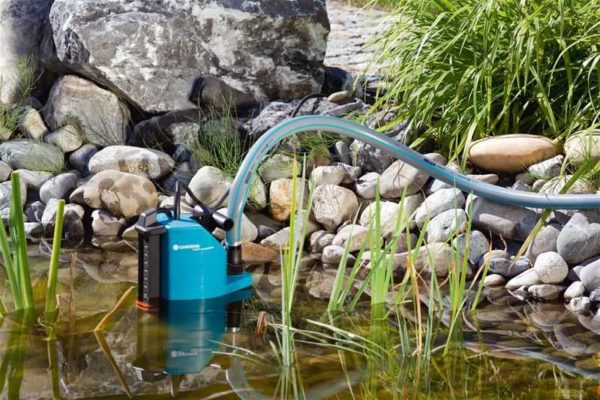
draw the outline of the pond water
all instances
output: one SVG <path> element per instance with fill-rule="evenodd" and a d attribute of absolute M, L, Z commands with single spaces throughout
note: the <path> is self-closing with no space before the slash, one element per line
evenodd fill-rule
<path fill-rule="evenodd" d="M 503 293 L 488 293 L 488 301 L 463 319 L 461 334 L 448 342 L 454 344 L 449 352 L 434 351 L 431 358 L 400 355 L 402 337 L 397 319 L 390 315 L 373 325 L 367 298 L 354 312 L 333 317 L 326 314 L 327 301 L 311 298 L 300 284 L 292 324 L 296 329 L 292 368 L 282 367 L 283 329 L 272 322 L 280 321 L 277 273 L 266 276 L 263 268 L 254 269 L 255 289 L 201 303 L 172 304 L 160 314 L 143 312 L 135 307 L 135 291 L 112 313 L 101 331 L 93 332 L 96 325 L 134 283 L 136 276 L 136 255 L 133 251 L 107 252 L 80 250 L 74 263 L 69 262 L 71 255 L 66 252 L 60 274 L 59 301 L 61 309 L 59 320 L 51 332 L 39 324 L 34 327 L 21 325 L 18 316 L 10 316 L 0 322 L 0 397 L 9 399 L 166 398 L 203 399 L 258 399 L 281 398 L 332 399 L 460 398 L 465 399 L 545 399 L 552 398 L 585 399 L 598 397 L 600 376 L 600 321 L 590 317 L 574 317 L 560 304 L 517 304 Z M 32 268 L 37 298 L 42 299 L 48 258 L 39 247 L 31 249 Z M 431 339 L 434 350 L 448 341 L 441 322 Z M 2 276 L 2 298 L 9 299 L 5 281 Z"/>

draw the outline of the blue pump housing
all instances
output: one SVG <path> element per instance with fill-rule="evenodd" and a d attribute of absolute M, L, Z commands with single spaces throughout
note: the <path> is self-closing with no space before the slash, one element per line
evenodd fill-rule
<path fill-rule="evenodd" d="M 160 293 L 161 299 L 168 301 L 208 299 L 223 296 L 248 287 L 252 285 L 252 277 L 247 271 L 239 275 L 227 275 L 227 253 L 222 244 L 208 231 L 188 214 L 182 214 L 179 220 L 161 213 L 157 218 L 157 222 L 165 228 L 165 232 L 160 237 Z"/>

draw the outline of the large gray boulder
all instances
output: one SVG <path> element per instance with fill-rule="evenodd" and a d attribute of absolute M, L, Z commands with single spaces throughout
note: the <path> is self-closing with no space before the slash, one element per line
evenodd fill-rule
<path fill-rule="evenodd" d="M 324 77 L 323 63 L 329 26 L 324 0 L 266 0 L 258 2 L 223 0 L 198 0 L 190 1 L 168 0 L 153 2 L 142 0 L 123 1 L 119 0 L 56 0 L 50 14 L 55 53 L 46 56 L 50 67 L 67 68 L 113 90 L 144 111 L 156 113 L 189 108 L 200 102 L 223 102 L 223 98 L 246 105 L 258 100 L 299 98 L 308 93 L 320 91 Z"/>
<path fill-rule="evenodd" d="M 52 0 L 1 0 L 0 6 L 0 103 L 15 103 L 20 99 L 22 86 L 25 82 L 24 63 L 27 58 L 37 59 L 40 51 L 40 45 L 43 35 L 44 23 L 47 19 Z"/>
<path fill-rule="evenodd" d="M 125 104 L 114 94 L 100 87 L 89 81 L 73 75 L 66 75 L 57 80 L 53 86 L 43 112 L 46 121 L 52 130 L 56 130 L 66 125 L 75 125 L 83 136 L 85 142 L 103 147 L 113 145 L 124 144 L 127 132 L 129 120 L 129 112 Z"/>

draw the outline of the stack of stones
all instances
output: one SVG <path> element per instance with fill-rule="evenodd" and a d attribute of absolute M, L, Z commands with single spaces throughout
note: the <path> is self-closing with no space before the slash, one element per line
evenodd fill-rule
<path fill-rule="evenodd" d="M 389 241 L 399 212 L 404 216 L 412 232 L 401 235 L 394 259 L 398 277 L 406 270 L 409 250 L 423 229 L 426 241 L 418 251 L 415 267 L 421 272 L 446 276 L 455 261 L 454 254 L 466 252 L 468 211 L 472 212 L 473 225 L 466 257 L 473 273 L 485 264 L 490 265 L 484 282 L 490 295 L 504 289 L 519 299 L 566 300 L 574 312 L 589 313 L 600 300 L 600 214 L 594 212 L 555 211 L 521 257 L 515 257 L 541 215 L 541 210 L 501 205 L 467 194 L 361 142 L 340 140 L 325 153 L 309 157 L 306 164 L 307 179 L 292 176 L 294 158 L 288 154 L 300 146 L 294 140 L 283 144 L 287 151 L 274 154 L 260 166 L 243 223 L 244 257 L 248 264 L 278 263 L 280 251 L 288 245 L 293 181 L 298 179 L 299 199 L 314 184 L 314 202 L 307 227 L 307 253 L 302 267 L 309 271 L 307 286 L 315 297 L 327 297 L 346 246 L 351 253 L 349 264 L 365 244 L 374 215 L 376 188 L 380 187 L 382 235 Z M 34 101 L 19 110 L 19 138 L 13 138 L 18 132 L 6 132 L 0 150 L 0 213 L 6 221 L 11 187 L 9 179 L 12 171 L 20 171 L 26 203 L 27 231 L 33 241 L 52 231 L 58 198 L 67 200 L 65 238 L 80 244 L 86 238 L 100 248 L 114 250 L 134 246 L 137 236 L 133 226 L 141 212 L 153 207 L 173 207 L 174 182 L 183 180 L 203 203 L 211 207 L 230 188 L 233 178 L 211 165 L 201 165 L 186 143 L 201 130 L 202 120 L 182 121 L 163 115 L 139 122 L 130 130 L 131 117 L 117 96 L 80 77 L 66 75 L 56 82 L 44 107 Z M 470 149 L 468 170 L 464 171 L 471 179 L 520 190 L 557 194 L 570 176 L 561 175 L 565 163 L 576 167 L 588 157 L 600 158 L 600 131 L 573 134 L 564 147 L 564 155 L 552 141 L 539 136 L 508 135 L 489 138 L 475 143 Z M 365 116 L 371 128 L 384 127 L 393 115 L 389 113 L 368 113 L 370 107 L 348 90 L 334 93 L 326 100 L 311 100 L 302 107 L 299 115 L 315 113 L 342 117 L 349 114 Z M 240 132 L 252 140 L 289 116 L 299 101 L 265 103 L 253 116 L 235 121 Z M 383 133 L 403 144 L 410 142 L 409 124 L 401 124 Z M 593 183 L 579 178 L 569 190 L 573 193 L 597 193 Z M 447 162 L 439 153 L 426 154 L 431 161 L 459 170 L 460 166 Z M 189 212 L 194 204 L 189 196 L 183 199 L 182 209 Z M 363 255 L 366 266 L 370 256 L 369 248 Z"/>

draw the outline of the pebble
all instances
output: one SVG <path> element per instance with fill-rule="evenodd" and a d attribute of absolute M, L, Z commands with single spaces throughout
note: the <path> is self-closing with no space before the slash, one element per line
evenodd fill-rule
<path fill-rule="evenodd" d="M 275 180 L 271 183 L 269 191 L 270 205 L 270 212 L 272 217 L 277 221 L 283 222 L 289 220 L 292 209 L 294 186 L 294 180 L 285 178 Z M 297 178 L 296 183 L 296 210 L 299 209 L 304 208 L 308 199 L 308 185 L 301 179 Z"/>
<path fill-rule="evenodd" d="M 332 245 L 343 247 L 348 249 L 348 252 L 354 252 L 363 249 L 369 249 L 369 229 L 360 225 L 350 224 L 340 229 L 332 241 Z"/>
<path fill-rule="evenodd" d="M 328 185 L 339 185 L 344 179 L 346 175 L 346 170 L 342 167 L 337 165 L 335 166 L 319 166 L 313 169 L 311 176 L 311 181 L 315 186 Z"/>
<path fill-rule="evenodd" d="M 19 129 L 30 138 L 37 141 L 41 141 L 48 132 L 48 129 L 45 124 L 39 112 L 35 109 L 31 107 L 27 106 L 22 108 L 19 114 Z"/>
<path fill-rule="evenodd" d="M 59 148 L 64 153 L 70 153 L 75 151 L 80 148 L 83 144 L 83 140 L 82 136 L 77 129 L 71 125 L 67 125 L 55 131 L 50 133 L 45 136 L 44 139 L 47 143 L 55 146 Z"/>
<path fill-rule="evenodd" d="M 558 155 L 554 157 L 532 165 L 528 168 L 527 172 L 532 176 L 536 177 L 540 179 L 549 179 L 557 177 L 561 172 L 561 168 L 564 160 L 564 156 Z"/>
<path fill-rule="evenodd" d="M 469 233 L 464 233 L 455 238 L 453 242 L 454 248 L 458 250 L 464 257 L 466 251 L 467 241 L 468 239 L 469 249 L 468 256 L 469 262 L 473 265 L 478 265 L 483 255 L 490 249 L 490 244 L 486 236 L 481 231 L 473 230 Z"/>
<path fill-rule="evenodd" d="M 566 157 L 571 164 L 579 165 L 590 158 L 595 159 L 600 159 L 600 130 L 598 129 L 587 131 L 582 131 L 570 136 L 565 143 L 564 148 Z"/>
<path fill-rule="evenodd" d="M 371 172 L 366 174 L 359 178 L 355 185 L 355 191 L 361 198 L 371 200 L 375 199 L 376 195 L 377 186 L 381 176 L 378 172 Z"/>
<path fill-rule="evenodd" d="M 528 248 L 527 255 L 533 263 L 539 255 L 546 252 L 556 251 L 557 242 L 562 226 L 555 224 L 550 224 L 543 227 L 537 234 Z"/>
<path fill-rule="evenodd" d="M 541 254 L 538 256 L 534 265 L 534 270 L 536 271 L 537 275 L 543 283 L 551 284 L 560 283 L 566 278 L 569 270 L 566 262 L 557 252 L 547 252 Z"/>
<path fill-rule="evenodd" d="M 472 202 L 472 211 L 473 225 L 478 229 L 484 232 L 490 232 L 502 236 L 504 239 L 525 240 L 534 228 L 538 220 L 538 214 L 530 209 L 519 207 L 495 203 L 482 198 L 469 196 L 467 203 L 467 210 Z"/>
<path fill-rule="evenodd" d="M 336 245 L 329 245 L 324 248 L 322 253 L 322 257 L 321 259 L 323 263 L 329 264 L 337 266 L 342 259 L 345 249 L 344 247 Z"/>
<path fill-rule="evenodd" d="M 326 246 L 331 245 L 336 235 L 332 233 L 328 232 L 324 230 L 319 230 L 312 233 L 309 238 L 310 247 L 313 254 L 321 254 Z"/>
<path fill-rule="evenodd" d="M 600 224 L 591 222 L 585 214 L 581 213 L 576 213 L 563 228 L 558 236 L 556 245 L 557 251 L 564 259 L 568 264 L 576 264 L 600 254 Z"/>
<path fill-rule="evenodd" d="M 585 292 L 585 287 L 583 283 L 579 281 L 578 281 L 571 283 L 566 290 L 564 294 L 564 298 L 568 301 L 574 298 L 584 296 Z"/>
<path fill-rule="evenodd" d="M 528 288 L 528 293 L 537 299 L 548 300 L 554 300 L 558 299 L 563 291 L 565 290 L 564 286 L 557 285 L 551 284 L 540 284 L 538 285 L 533 285 Z"/>
<path fill-rule="evenodd" d="M 351 190 L 335 185 L 324 185 L 317 187 L 314 191 L 314 203 L 312 208 L 315 219 L 324 226 L 327 230 L 332 231 L 344 222 L 349 221 L 353 219 L 358 210 L 358 201 L 356 195 Z"/>
<path fill-rule="evenodd" d="M 227 205 L 227 198 L 220 204 L 216 204 L 229 189 L 231 185 L 231 179 L 226 176 L 221 170 L 215 167 L 207 166 L 200 168 L 190 182 L 189 187 L 193 194 L 206 206 L 212 208 Z M 192 206 L 194 202 L 190 196 L 186 193 L 186 202 Z"/>
<path fill-rule="evenodd" d="M 593 258 L 583 263 L 584 265 L 581 269 L 578 274 L 581 281 L 585 286 L 588 292 L 592 292 L 595 290 L 600 288 L 600 258 Z"/>
<path fill-rule="evenodd" d="M 397 199 L 403 196 L 403 194 L 409 195 L 417 193 L 425 184 L 429 178 L 427 174 L 416 168 L 400 160 L 398 160 L 393 163 L 381 174 L 380 183 L 381 196 L 385 199 Z"/>
<path fill-rule="evenodd" d="M 459 189 L 453 188 L 443 189 L 437 191 L 425 199 L 425 200 L 418 208 L 415 213 L 415 221 L 418 227 L 422 227 L 427 219 L 431 220 L 438 215 L 447 210 L 458 208 L 462 208 L 465 204 L 465 198 L 463 194 Z"/>
<path fill-rule="evenodd" d="M 426 231 L 427 243 L 439 242 L 446 242 L 463 231 L 467 223 L 468 217 L 463 209 L 450 209 L 439 214 L 433 218 L 427 226 Z"/>
<path fill-rule="evenodd" d="M 506 280 L 502 275 L 498 274 L 490 274 L 485 277 L 483 284 L 486 287 L 493 287 L 504 286 L 506 282 Z"/>
<path fill-rule="evenodd" d="M 541 281 L 537 275 L 536 271 L 534 269 L 530 269 L 525 271 L 513 278 L 509 280 L 505 286 L 507 290 L 515 290 L 519 288 L 524 286 L 526 287 L 534 285 L 541 283 Z"/>
<path fill-rule="evenodd" d="M 39 192 L 40 200 L 45 203 L 48 203 L 52 198 L 61 199 L 67 199 L 71 193 L 78 185 L 79 175 L 77 172 L 67 172 L 51 178 L 41 185 Z"/>
<path fill-rule="evenodd" d="M 588 314 L 591 309 L 591 302 L 589 298 L 585 297 L 575 297 L 571 298 L 567 306 L 570 311 L 577 315 L 581 315 Z"/>

